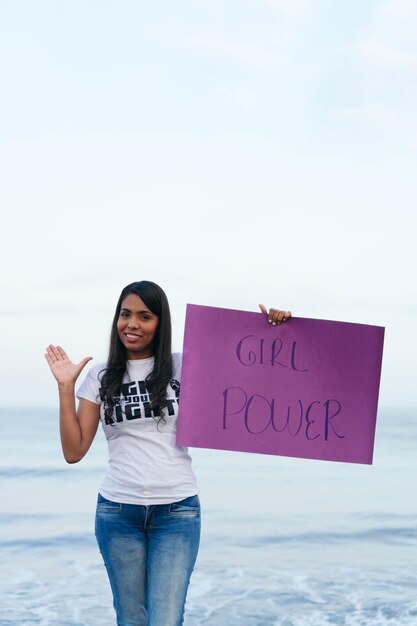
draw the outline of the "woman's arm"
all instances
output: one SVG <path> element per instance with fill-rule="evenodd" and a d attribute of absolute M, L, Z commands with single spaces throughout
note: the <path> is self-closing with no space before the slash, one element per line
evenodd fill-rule
<path fill-rule="evenodd" d="M 99 405 L 84 399 L 80 400 L 77 413 L 75 403 L 75 383 L 79 375 L 86 364 L 93 357 L 87 357 L 78 364 L 72 362 L 61 347 L 51 345 L 46 349 L 45 357 L 58 384 L 60 407 L 60 432 L 62 448 L 65 459 L 68 463 L 76 463 L 84 457 L 90 446 L 97 431 L 99 420 Z"/>
<path fill-rule="evenodd" d="M 266 308 L 263 304 L 259 304 L 259 309 L 260 307 L 262 313 L 268 315 L 268 322 L 272 324 L 272 325 L 276 325 L 286 321 L 292 316 L 291 311 L 280 310 L 274 308 L 270 308 L 268 313 Z"/>

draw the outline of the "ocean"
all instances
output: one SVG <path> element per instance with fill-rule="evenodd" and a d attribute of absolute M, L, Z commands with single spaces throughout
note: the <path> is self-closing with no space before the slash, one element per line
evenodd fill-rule
<path fill-rule="evenodd" d="M 369 466 L 199 449 L 191 449 L 202 501 L 202 539 L 200 552 L 189 590 L 184 626 L 417 626 L 417 410 L 381 409 L 378 418 L 373 466 Z M 107 577 L 94 538 L 94 513 L 98 487 L 107 465 L 106 442 L 101 431 L 85 459 L 77 465 L 66 465 L 60 449 L 56 409 L 1 409 L 0 469 L 1 487 L 0 538 L 0 626 L 114 626 L 115 620 Z"/>

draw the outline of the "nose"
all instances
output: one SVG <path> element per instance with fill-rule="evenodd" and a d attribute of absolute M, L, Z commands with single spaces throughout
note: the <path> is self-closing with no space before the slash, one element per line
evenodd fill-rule
<path fill-rule="evenodd" d="M 131 317 L 128 322 L 128 328 L 131 329 L 138 328 L 139 324 L 138 320 L 132 317 Z"/>

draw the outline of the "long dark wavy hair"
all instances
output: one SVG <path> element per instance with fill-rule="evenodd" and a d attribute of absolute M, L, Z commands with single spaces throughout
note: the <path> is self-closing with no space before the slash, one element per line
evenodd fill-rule
<path fill-rule="evenodd" d="M 166 396 L 166 389 L 172 377 L 173 370 L 172 361 L 171 339 L 172 335 L 170 310 L 166 294 L 158 285 L 150 281 L 143 280 L 129 284 L 122 291 L 119 298 L 111 328 L 109 352 L 107 364 L 107 368 L 101 372 L 101 399 L 106 401 L 105 420 L 108 424 L 114 423 L 113 414 L 115 403 L 115 398 L 120 395 L 122 382 L 127 366 L 127 356 L 126 349 L 119 338 L 117 326 L 122 303 L 129 294 L 135 294 L 139 296 L 147 307 L 158 317 L 158 323 L 153 342 L 154 367 L 151 373 L 146 377 L 146 385 L 150 395 L 151 406 L 158 418 L 158 423 L 164 423 L 164 409 L 167 405 Z"/>

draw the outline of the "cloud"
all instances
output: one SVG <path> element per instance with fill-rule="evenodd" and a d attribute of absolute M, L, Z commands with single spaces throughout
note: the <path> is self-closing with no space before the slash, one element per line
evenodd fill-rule
<path fill-rule="evenodd" d="M 382 10 L 382 15 L 386 16 L 389 19 L 411 20 L 417 20 L 417 3 L 413 0 L 390 0 L 383 5 Z"/>
<path fill-rule="evenodd" d="M 356 51 L 360 61 L 373 69 L 377 68 L 412 71 L 417 70 L 417 5 L 416 1 L 402 0 L 391 0 L 380 5 L 364 34 L 363 39 L 357 42 Z"/>
<path fill-rule="evenodd" d="M 137 265 L 128 264 L 98 265 L 85 264 L 80 268 L 76 268 L 59 277 L 55 276 L 40 283 L 36 288 L 56 293 L 59 289 L 65 292 L 82 291 L 87 288 L 91 296 L 95 292 L 105 295 L 109 288 L 115 289 L 117 295 L 124 286 L 130 282 L 142 280 L 150 280 L 171 285 L 175 288 L 186 285 L 198 283 L 191 270 L 185 271 L 180 269 L 178 265 L 171 268 L 165 266 L 165 260 L 161 263 L 140 260 Z"/>
<path fill-rule="evenodd" d="M 337 121 L 351 121 L 357 125 L 383 132 L 397 145 L 401 144 L 413 150 L 417 148 L 417 113 L 411 108 L 407 108 L 389 105 L 363 105 L 343 108 L 333 113 L 332 118 Z"/>
<path fill-rule="evenodd" d="M 252 109 L 257 99 L 257 95 L 254 90 L 239 86 L 220 86 L 212 89 L 208 92 L 212 98 L 217 99 L 230 105 L 236 106 L 244 111 L 248 111 Z"/>
<path fill-rule="evenodd" d="M 259 0 L 254 3 L 253 0 L 249 0 L 249 5 L 258 4 L 258 11 L 262 10 L 262 5 L 269 7 L 283 16 L 290 18 L 297 18 L 304 17 L 307 11 L 308 5 L 308 0 Z M 234 2 L 230 0 L 198 0 L 198 4 L 202 6 L 219 8 L 220 7 L 224 8 L 229 7 L 229 8 L 242 11 L 245 7 L 245 0 L 235 0 Z M 248 4 L 248 0 L 246 0 L 246 4 Z"/>
<path fill-rule="evenodd" d="M 212 30 L 210 31 L 195 31 L 185 36 L 185 42 L 194 49 L 200 50 L 210 55 L 223 58 L 242 65 L 257 69 L 262 68 L 266 68 L 288 64 L 289 60 L 286 50 L 292 42 L 292 38 L 289 33 L 263 40 L 256 39 L 248 40 L 250 38 L 240 39 L 231 33 L 221 32 Z"/>
<path fill-rule="evenodd" d="M 376 9 L 369 22 L 362 30 L 361 37 L 350 45 L 346 86 L 343 91 L 343 101 L 338 110 L 333 112 L 331 117 L 335 120 L 356 122 L 361 128 L 377 129 L 388 135 L 390 141 L 394 141 L 397 147 L 401 144 L 407 149 L 416 147 L 417 139 L 417 118 L 414 104 L 417 93 L 416 81 L 417 71 L 417 3 L 406 0 L 390 0 L 376 5 Z"/>
<path fill-rule="evenodd" d="M 369 65 L 377 66 L 382 69 L 409 70 L 417 70 L 417 53 L 399 49 L 399 47 L 386 44 L 384 41 L 370 40 L 359 42 L 357 49 L 361 59 Z"/>
<path fill-rule="evenodd" d="M 300 18 L 305 16 L 307 12 L 308 6 L 307 0 L 264 0 L 264 3 L 283 14 L 291 18 Z"/>
<path fill-rule="evenodd" d="M 198 0 L 198 4 L 201 6 L 218 7 L 219 7 L 223 6 L 224 2 L 224 0 Z"/>
<path fill-rule="evenodd" d="M 410 127 L 416 129 L 417 119 L 417 115 L 409 115 L 405 112 L 394 108 L 392 109 L 382 106 L 355 106 L 349 108 L 341 109 L 333 115 L 337 119 L 348 119 L 361 120 L 368 123 L 385 130 L 394 132 L 403 131 L 410 131 Z"/>

